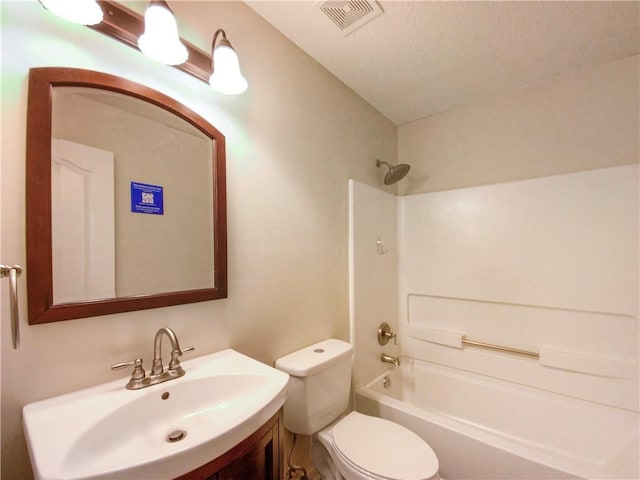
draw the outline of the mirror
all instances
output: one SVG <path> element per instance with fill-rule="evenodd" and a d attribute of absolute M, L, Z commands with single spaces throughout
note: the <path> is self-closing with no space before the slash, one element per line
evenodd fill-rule
<path fill-rule="evenodd" d="M 227 297 L 226 244 L 225 141 L 223 135 L 199 115 L 164 94 L 125 79 L 98 72 L 65 68 L 35 68 L 30 71 L 27 128 L 27 277 L 29 324 L 35 324 L 223 298 Z"/>

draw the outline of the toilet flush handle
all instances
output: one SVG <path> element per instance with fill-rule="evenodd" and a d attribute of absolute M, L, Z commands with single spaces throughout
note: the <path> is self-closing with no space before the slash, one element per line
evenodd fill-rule
<path fill-rule="evenodd" d="M 381 345 L 385 345 L 388 343 L 389 339 L 393 338 L 394 344 L 395 346 L 397 343 L 396 334 L 392 332 L 390 327 L 387 322 L 383 322 L 379 327 L 377 333 L 378 343 Z"/>

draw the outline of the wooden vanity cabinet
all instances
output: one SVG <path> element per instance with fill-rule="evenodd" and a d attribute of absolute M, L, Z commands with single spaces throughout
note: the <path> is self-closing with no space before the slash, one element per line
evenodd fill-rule
<path fill-rule="evenodd" d="M 219 457 L 174 480 L 282 480 L 284 470 L 283 437 L 284 433 L 282 415 L 282 409 L 256 431 L 236 446 Z"/>

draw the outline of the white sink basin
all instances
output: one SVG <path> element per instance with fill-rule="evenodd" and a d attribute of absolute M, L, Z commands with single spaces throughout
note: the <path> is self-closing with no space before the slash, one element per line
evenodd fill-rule
<path fill-rule="evenodd" d="M 98 386 L 27 405 L 23 410 L 24 427 L 34 472 L 37 479 L 169 479 L 185 473 L 217 457 L 233 447 L 262 425 L 282 407 L 287 393 L 288 375 L 228 348 L 220 352 L 181 362 L 187 374 L 180 378 L 135 391 L 125 390 L 126 378 Z M 180 437 L 184 431 L 184 438 L 171 442 L 166 438 L 171 434 Z"/>

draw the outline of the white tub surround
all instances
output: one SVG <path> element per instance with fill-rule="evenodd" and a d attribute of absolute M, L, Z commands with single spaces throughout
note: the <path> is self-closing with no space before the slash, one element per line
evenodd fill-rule
<path fill-rule="evenodd" d="M 400 268 L 400 336 L 403 355 L 606 405 L 638 412 L 638 323 L 639 205 L 638 164 L 571 174 L 405 197 L 400 200 Z M 538 359 L 461 344 L 463 338 L 538 353 Z"/>
<path fill-rule="evenodd" d="M 398 346 L 379 347 L 375 334 L 381 314 L 394 300 L 383 294 L 375 274 L 385 259 L 374 250 L 377 231 L 388 232 L 393 223 L 375 203 L 389 201 L 387 194 L 368 187 L 354 189 L 352 203 L 352 257 L 354 261 L 352 296 L 352 329 L 356 334 L 356 408 L 364 413 L 377 414 L 414 429 L 435 449 L 445 478 L 554 478 L 572 476 L 587 478 L 638 478 L 639 455 L 638 308 L 640 248 L 639 219 L 640 197 L 638 164 L 633 164 L 582 172 L 397 198 L 398 320 L 387 312 L 385 320 L 398 330 Z M 402 380 L 392 380 L 398 398 L 365 385 L 375 377 L 367 361 L 380 368 L 379 352 L 401 356 Z M 506 349 L 487 348 L 477 343 L 495 345 Z M 412 419 L 427 417 L 426 424 Z"/>
<path fill-rule="evenodd" d="M 383 372 L 387 366 L 380 361 L 381 353 L 398 356 L 401 349 L 391 341 L 384 346 L 379 345 L 376 339 L 377 330 L 382 322 L 387 322 L 394 333 L 398 331 L 397 313 L 398 309 L 397 299 L 398 283 L 397 275 L 398 259 L 397 224 L 397 197 L 367 185 L 349 180 L 349 221 L 350 325 L 350 342 L 356 351 L 353 367 L 353 381 L 355 385 L 363 385 Z"/>

